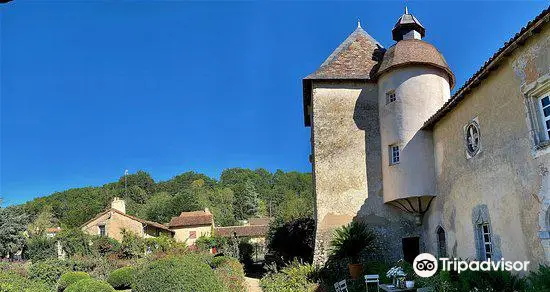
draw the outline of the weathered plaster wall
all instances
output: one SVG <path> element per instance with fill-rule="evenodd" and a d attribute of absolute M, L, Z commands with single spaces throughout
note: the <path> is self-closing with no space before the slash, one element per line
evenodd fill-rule
<path fill-rule="evenodd" d="M 201 236 L 210 236 L 212 231 L 212 225 L 198 225 L 196 226 L 189 226 L 183 227 L 171 228 L 171 230 L 175 232 L 174 235 L 174 239 L 179 242 L 185 242 L 189 246 L 193 245 L 197 239 Z M 196 238 L 190 238 L 190 232 L 196 231 Z"/>
<path fill-rule="evenodd" d="M 87 233 L 93 235 L 99 235 L 99 225 L 105 225 L 105 231 L 107 236 L 116 240 L 121 241 L 122 239 L 122 229 L 125 229 L 134 233 L 139 236 L 143 236 L 143 225 L 139 222 L 122 215 L 115 212 L 108 212 L 102 216 L 82 227 L 82 230 Z"/>
<path fill-rule="evenodd" d="M 482 209 L 487 209 L 493 233 L 493 244 L 496 257 L 501 256 L 508 260 L 531 260 L 531 267 L 535 267 L 546 259 L 539 236 L 539 215 L 542 209 L 541 184 L 547 176 L 549 161 L 548 155 L 533 156 L 533 138 L 530 131 L 528 113 L 526 109 L 526 99 L 521 90 L 523 84 L 548 73 L 549 69 L 548 26 L 543 32 L 532 37 L 523 47 L 519 48 L 509 57 L 461 102 L 433 127 L 438 197 L 424 218 L 425 235 L 429 252 L 436 253 L 436 229 L 439 224 L 446 230 L 447 240 L 447 250 L 449 255 L 463 258 L 476 258 L 474 222 Z M 463 128 L 467 123 L 477 117 L 480 125 L 482 152 L 467 160 Z"/>
<path fill-rule="evenodd" d="M 348 82 L 317 82 L 313 83 L 312 106 L 312 135 L 313 171 L 316 199 L 316 241 L 314 262 L 318 264 L 323 263 L 326 259 L 334 229 L 350 222 L 354 219 L 368 222 L 379 233 L 380 245 L 385 247 L 377 254 L 388 259 L 401 258 L 401 238 L 405 234 L 418 237 L 418 232 L 400 212 L 383 204 L 379 123 L 378 118 L 378 92 L 377 85 L 373 83 L 346 81 Z"/>
<path fill-rule="evenodd" d="M 450 97 L 450 88 L 448 75 L 444 70 L 429 66 L 422 66 L 418 65 L 392 69 L 381 76 L 378 81 L 379 87 L 379 103 L 381 142 L 382 154 L 386 151 L 387 155 L 382 155 L 382 165 L 384 196 L 385 202 L 413 196 L 435 195 L 435 185 L 432 135 L 423 131 L 419 131 L 425 121 L 435 113 Z M 398 145 L 401 153 L 399 164 L 391 165 L 389 159 L 389 145 Z M 395 91 L 396 100 L 390 103 L 386 103 L 386 92 Z"/>

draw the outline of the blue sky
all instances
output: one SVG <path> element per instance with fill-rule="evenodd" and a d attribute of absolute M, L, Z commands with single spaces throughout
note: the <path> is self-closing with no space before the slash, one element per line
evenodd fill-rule
<path fill-rule="evenodd" d="M 0 6 L 0 83 L 1 130 L 0 153 L 0 197 L 4 197 L 4 205 L 15 204 L 67 188 L 96 185 L 116 180 L 127 169 L 131 172 L 142 169 L 151 173 L 156 180 L 163 180 L 192 169 L 216 177 L 225 167 L 241 167 L 309 171 L 309 128 L 303 127 L 301 79 L 313 71 L 355 28 L 359 17 L 364 29 L 386 47 L 392 46 L 391 28 L 403 11 L 404 2 L 202 2 L 51 1 L 16 1 Z M 458 88 L 508 39 L 530 20 L 548 6 L 548 1 L 530 2 L 408 2 L 409 9 L 427 28 L 426 41 L 433 43 L 444 55 L 456 75 Z"/>

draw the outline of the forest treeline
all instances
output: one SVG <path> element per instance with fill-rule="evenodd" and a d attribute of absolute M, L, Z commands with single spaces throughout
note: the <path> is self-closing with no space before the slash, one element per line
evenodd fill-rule
<path fill-rule="evenodd" d="M 78 227 L 108 207 L 113 197 L 121 197 L 125 199 L 127 213 L 143 219 L 167 224 L 173 216 L 178 216 L 181 212 L 199 210 L 209 208 L 214 215 L 216 226 L 228 226 L 238 224 L 238 220 L 242 220 L 254 217 L 272 216 L 285 222 L 298 218 L 313 217 L 313 206 L 314 202 L 311 173 L 289 172 L 278 170 L 272 173 L 264 169 L 229 168 L 224 170 L 218 180 L 203 174 L 190 171 L 176 176 L 169 180 L 155 182 L 149 173 L 141 171 L 121 177 L 116 181 L 97 187 L 73 188 L 35 199 L 24 204 L 11 207 L 15 212 L 27 214 L 30 218 L 36 218 L 45 208 L 51 211 L 58 224 L 63 227 Z"/>

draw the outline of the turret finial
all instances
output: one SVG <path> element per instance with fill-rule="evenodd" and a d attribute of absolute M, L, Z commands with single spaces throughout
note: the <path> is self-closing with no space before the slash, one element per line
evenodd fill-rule
<path fill-rule="evenodd" d="M 407 5 L 406 7 L 405 5 L 405 14 L 409 14 L 408 9 Z"/>
<path fill-rule="evenodd" d="M 361 25 L 360 20 L 358 17 L 357 24 L 357 28 L 361 28 Z"/>

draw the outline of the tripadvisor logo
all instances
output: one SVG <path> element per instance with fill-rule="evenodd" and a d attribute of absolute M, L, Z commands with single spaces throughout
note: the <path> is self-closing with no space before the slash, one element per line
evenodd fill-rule
<path fill-rule="evenodd" d="M 459 273 L 467 270 L 476 271 L 527 271 L 530 263 L 529 261 L 506 261 L 502 257 L 500 261 L 494 261 L 490 259 L 483 261 L 466 261 L 457 259 L 443 258 L 437 259 L 432 255 L 428 253 L 422 253 L 415 258 L 413 264 L 413 268 L 416 274 L 421 277 L 431 277 L 437 272 L 439 263 L 441 266 L 441 270 L 446 271 L 455 271 Z"/>

